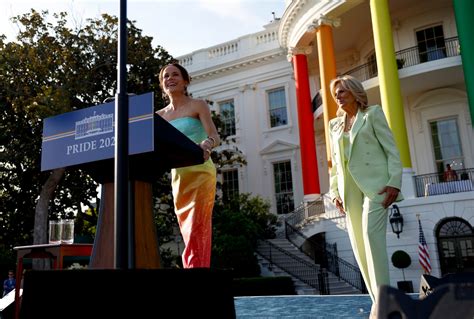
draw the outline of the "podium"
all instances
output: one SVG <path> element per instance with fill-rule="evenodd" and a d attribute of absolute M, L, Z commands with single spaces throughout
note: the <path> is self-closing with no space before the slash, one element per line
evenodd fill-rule
<path fill-rule="evenodd" d="M 160 269 L 160 260 L 157 236 L 153 219 L 152 204 L 152 183 L 170 169 L 203 163 L 203 153 L 200 147 L 162 118 L 153 112 L 153 93 L 129 97 L 129 166 L 130 206 L 134 211 L 134 227 L 128 231 L 133 237 L 134 264 L 137 269 Z M 115 260 L 114 245 L 114 142 L 114 102 L 104 104 L 64 114 L 45 120 L 43 138 L 42 171 L 62 167 L 73 169 L 80 169 L 86 172 L 98 183 L 102 185 L 102 197 L 99 210 L 99 216 L 90 264 L 90 268 L 99 269 L 113 269 Z"/>
<path fill-rule="evenodd" d="M 167 171 L 173 168 L 181 167 L 203 163 L 203 153 L 200 147 L 158 115 L 154 115 L 154 151 L 130 156 L 129 163 L 130 194 L 133 194 L 130 205 L 134 208 L 135 215 L 134 229 L 130 232 L 134 235 L 135 268 L 144 269 L 160 268 L 160 261 L 158 241 L 153 217 L 152 184 Z M 90 268 L 114 268 L 115 257 L 113 253 L 114 231 L 114 184 L 113 159 L 100 162 L 78 166 L 87 172 L 98 182 L 102 184 L 102 198 L 99 210 L 99 219 L 90 264 Z"/>
<path fill-rule="evenodd" d="M 165 269 L 161 267 L 157 236 L 152 213 L 152 183 L 169 169 L 204 163 L 202 149 L 153 111 L 153 94 L 146 94 L 129 97 L 129 165 L 130 205 L 134 211 L 132 225 L 128 232 L 133 243 L 134 269 L 114 269 L 115 256 L 114 251 L 114 174 L 114 103 L 108 103 L 45 119 L 43 132 L 42 171 L 64 167 L 84 170 L 98 183 L 103 186 L 96 234 L 93 245 L 89 270 L 67 270 L 33 271 L 25 273 L 23 294 L 21 304 L 17 301 L 16 316 L 22 319 L 37 318 L 100 318 L 119 317 L 126 313 L 133 313 L 132 317 L 146 317 L 160 309 L 159 316 L 166 318 L 199 316 L 225 318 L 236 318 L 232 290 L 232 277 L 229 271 L 204 268 L 194 269 Z M 179 296 L 187 301 L 185 309 L 175 309 L 169 306 Z M 87 308 L 77 304 L 83 296 L 87 296 Z M 152 288 L 154 293 L 148 293 Z"/>

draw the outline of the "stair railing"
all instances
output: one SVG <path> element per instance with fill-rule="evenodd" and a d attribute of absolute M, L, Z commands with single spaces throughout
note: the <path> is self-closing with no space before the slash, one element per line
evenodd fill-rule
<path fill-rule="evenodd" d="M 359 290 L 363 293 L 367 293 L 367 289 L 363 280 L 360 269 L 356 266 L 344 260 L 337 256 L 337 249 L 335 252 L 335 246 L 328 244 L 323 245 L 304 235 L 297 229 L 288 223 L 285 223 L 285 228 L 292 231 L 286 231 L 294 236 L 287 236 L 287 240 L 293 243 L 302 252 L 315 259 L 315 263 L 323 265 L 341 280 L 346 282 Z M 310 251 L 314 252 L 314 257 L 309 255 L 306 251 L 302 250 L 294 239 L 297 235 L 305 240 L 305 244 L 310 246 Z M 316 257 L 321 256 L 320 259 Z"/>
<path fill-rule="evenodd" d="M 325 213 L 323 196 L 317 200 L 309 203 L 304 203 L 297 208 L 285 218 L 285 235 L 286 239 L 293 243 L 299 250 L 315 260 L 315 264 L 319 264 L 326 268 L 340 279 L 361 291 L 362 293 L 366 293 L 367 289 L 363 280 L 362 275 L 358 267 L 338 257 L 337 252 L 337 246 L 325 243 L 324 245 L 313 240 L 304 235 L 299 229 L 316 217 L 321 216 Z M 303 241 L 310 246 L 309 250 L 313 252 L 314 256 L 310 255 L 297 243 Z M 300 240 L 297 241 L 298 236 Z"/>
<path fill-rule="evenodd" d="M 269 261 L 271 267 L 274 265 L 306 284 L 317 290 L 322 295 L 329 295 L 330 293 L 328 278 L 326 269 L 305 260 L 281 248 L 265 239 L 259 241 L 257 253 Z"/>

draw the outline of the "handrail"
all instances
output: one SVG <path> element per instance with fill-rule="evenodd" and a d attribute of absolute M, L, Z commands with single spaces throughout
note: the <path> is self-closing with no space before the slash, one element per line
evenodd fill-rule
<path fill-rule="evenodd" d="M 285 218 L 285 221 L 289 221 L 291 225 L 298 225 L 306 221 L 307 219 L 323 215 L 325 213 L 323 200 L 321 198 L 315 201 L 307 203 L 303 203 L 303 204 L 299 206 Z"/>
<path fill-rule="evenodd" d="M 284 271 L 308 285 L 318 290 L 321 295 L 326 295 L 330 294 L 329 285 L 327 278 L 327 273 L 325 269 L 307 261 L 279 247 L 266 239 L 261 239 L 258 246 L 257 253 Z"/>
<path fill-rule="evenodd" d="M 339 279 L 344 281 L 363 292 L 367 292 L 367 290 L 359 268 L 342 259 L 337 256 L 337 247 L 336 243 L 323 245 L 309 238 L 299 231 L 298 229 L 302 227 L 308 219 L 321 216 L 325 213 L 323 196 L 315 201 L 308 203 L 304 203 L 297 208 L 285 218 L 285 237 L 297 247 L 299 247 L 299 250 L 309 256 L 307 252 L 302 250 L 294 239 L 295 236 L 305 239 L 305 243 L 309 244 L 314 255 L 309 257 L 314 259 L 315 263 L 320 265 L 336 275 Z"/>
<path fill-rule="evenodd" d="M 359 290 L 363 293 L 367 293 L 367 289 L 364 282 L 360 269 L 354 265 L 337 256 L 337 248 L 336 244 L 332 245 L 327 243 L 323 245 L 306 236 L 295 227 L 286 222 L 285 223 L 286 231 L 288 240 L 298 247 L 297 243 L 293 239 L 295 235 L 305 239 L 305 244 L 309 244 L 310 248 L 314 255 L 309 257 L 314 258 L 315 262 L 325 266 L 326 268 L 340 279 Z M 299 250 L 308 255 L 308 254 L 299 247 Z"/>

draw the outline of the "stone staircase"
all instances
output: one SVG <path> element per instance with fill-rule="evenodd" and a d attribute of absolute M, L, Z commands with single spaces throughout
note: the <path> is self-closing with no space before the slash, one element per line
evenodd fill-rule
<path fill-rule="evenodd" d="M 314 265 L 319 269 L 319 265 L 315 265 L 314 261 L 308 256 L 302 252 L 288 240 L 283 238 L 267 240 L 285 251 L 285 254 L 276 249 L 272 249 L 271 254 L 271 261 L 262 256 L 269 256 L 268 245 L 259 245 L 257 248 L 257 254 L 261 270 L 262 276 L 287 276 L 292 277 L 295 287 L 296 293 L 300 295 L 312 295 L 319 294 L 319 290 L 304 282 L 280 268 L 281 267 L 292 270 L 296 273 L 303 274 L 299 277 L 308 282 L 317 282 L 317 275 L 311 265 Z M 327 272 L 328 278 L 330 295 L 362 294 L 359 290 L 340 279 L 332 273 Z M 294 258 L 304 262 L 295 263 Z"/>

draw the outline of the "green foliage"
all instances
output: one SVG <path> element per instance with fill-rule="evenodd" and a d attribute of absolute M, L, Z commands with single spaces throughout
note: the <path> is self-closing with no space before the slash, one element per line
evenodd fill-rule
<path fill-rule="evenodd" d="M 40 12 L 33 11 L 11 19 L 20 29 L 16 41 L 6 43 L 4 37 L 0 37 L 0 147 L 0 241 L 10 248 L 16 245 L 31 244 L 35 223 L 35 208 L 40 192 L 51 173 L 40 171 L 41 142 L 43 118 L 102 103 L 104 99 L 114 95 L 117 87 L 117 42 L 118 18 L 104 14 L 101 18 L 87 20 L 83 27 L 67 28 L 68 14 L 64 12 L 51 15 L 46 11 Z M 141 30 L 135 27 L 134 22 L 129 21 L 127 25 L 128 31 L 128 77 L 127 90 L 136 94 L 154 91 L 156 108 L 162 108 L 161 92 L 157 75 L 162 66 L 170 62 L 173 58 L 160 46 L 152 48 L 152 37 L 143 36 Z M 82 204 L 94 210 L 97 194 L 95 181 L 80 171 L 69 168 L 58 187 L 52 190 L 55 199 L 50 202 L 49 214 L 78 210 Z M 96 214 L 85 213 L 78 216 L 79 222 L 76 231 L 87 233 L 92 231 L 85 221 L 93 224 Z M 47 211 L 40 225 L 46 226 Z"/>
<path fill-rule="evenodd" d="M 226 269 L 233 269 L 234 277 L 250 277 L 259 275 L 260 271 L 255 253 L 258 238 L 274 238 L 277 224 L 277 217 L 269 212 L 270 204 L 257 196 L 252 198 L 250 194 L 242 194 L 228 201 L 224 202 L 220 200 L 216 202 L 213 213 L 213 239 L 212 266 L 217 268 Z"/>
<path fill-rule="evenodd" d="M 82 212 L 76 219 L 75 224 L 75 231 L 76 237 L 90 238 L 94 238 L 95 236 L 98 219 L 99 211 L 99 207 L 91 207 Z M 98 198 L 97 202 L 100 206 L 100 201 Z"/>
<path fill-rule="evenodd" d="M 157 229 L 159 246 L 173 239 L 173 229 L 178 227 L 177 219 L 174 213 L 174 207 L 171 186 L 171 173 L 166 173 L 153 184 L 154 219 Z"/>
<path fill-rule="evenodd" d="M 164 268 L 171 268 L 175 267 L 175 265 L 180 263 L 181 257 L 179 256 L 174 255 L 171 249 L 167 248 L 165 249 L 160 249 L 160 257 L 161 267 Z"/>

